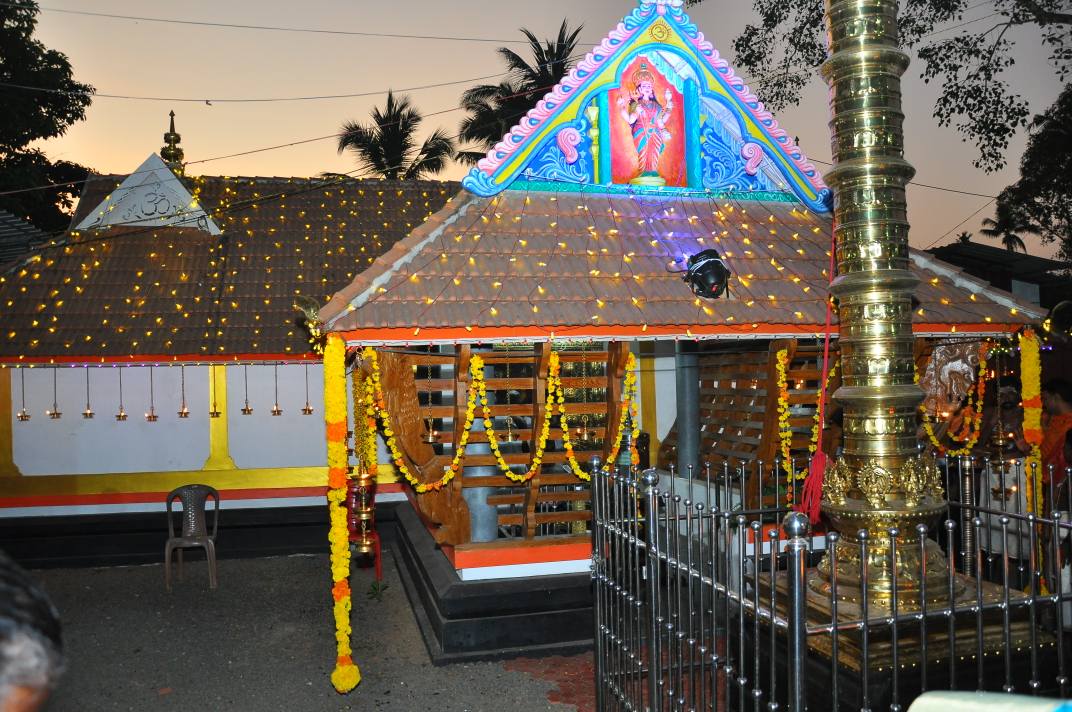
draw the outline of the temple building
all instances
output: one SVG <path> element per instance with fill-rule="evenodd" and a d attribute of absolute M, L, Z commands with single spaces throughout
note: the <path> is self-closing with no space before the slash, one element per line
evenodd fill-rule
<path fill-rule="evenodd" d="M 312 310 L 450 200 L 458 185 L 441 182 L 187 175 L 173 117 L 163 148 L 128 175 L 93 176 L 84 187 L 69 232 L 9 262 L 0 277 L 4 322 L 0 353 L 0 517 L 124 513 L 162 510 L 164 494 L 177 485 L 199 481 L 222 490 L 224 508 L 321 503 L 326 459 L 322 442 L 321 371 L 297 306 Z"/>
<path fill-rule="evenodd" d="M 469 172 L 457 197 L 358 274 L 319 311 L 319 327 L 357 354 L 382 429 L 391 423 L 392 458 L 416 486 L 410 498 L 458 580 L 580 574 L 589 568 L 587 457 L 618 460 L 631 431 L 648 433 L 661 462 L 733 466 L 772 459 L 778 444 L 776 355 L 785 351 L 792 392 L 793 453 L 805 452 L 823 363 L 821 343 L 829 319 L 836 340 L 838 325 L 825 300 L 834 267 L 829 189 L 815 166 L 682 10 L 681 0 L 643 0 Z M 913 308 L 914 332 L 930 341 L 970 341 L 1005 334 L 1041 317 L 1043 311 L 922 251 L 911 250 L 909 263 L 920 282 Z M 491 396 L 467 413 L 466 397 L 478 383 Z M 692 432 L 686 454 L 680 449 L 682 429 Z M 420 551 L 421 534 L 413 534 L 412 551 Z M 925 373 L 928 351 L 918 355 Z"/>

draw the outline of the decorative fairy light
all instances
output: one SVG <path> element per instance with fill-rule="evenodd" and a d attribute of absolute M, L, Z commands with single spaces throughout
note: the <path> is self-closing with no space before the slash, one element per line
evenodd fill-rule
<path fill-rule="evenodd" d="M 25 422 L 31 420 L 31 415 L 26 407 L 25 384 L 25 369 L 20 367 L 21 387 L 21 407 L 16 416 L 20 422 Z"/>
<path fill-rule="evenodd" d="M 150 403 L 148 412 L 146 412 L 145 417 L 146 421 L 151 423 L 158 421 L 158 416 L 155 412 L 154 374 L 153 371 L 153 366 L 149 366 Z"/>
<path fill-rule="evenodd" d="M 57 375 L 57 368 L 52 368 L 53 376 L 53 402 L 51 410 L 46 410 L 46 415 L 51 419 L 60 419 L 62 415 L 58 408 Z"/>
<path fill-rule="evenodd" d="M 181 402 L 180 409 L 177 414 L 179 418 L 183 418 L 184 419 L 189 417 L 189 410 L 187 406 L 185 395 L 185 364 L 180 365 L 180 386 Z"/>
<path fill-rule="evenodd" d="M 82 417 L 85 419 L 92 419 L 95 415 L 90 403 L 90 384 L 89 367 L 88 364 L 85 368 L 86 394 L 86 405 L 85 409 L 82 413 Z"/>
<path fill-rule="evenodd" d="M 278 402 L 278 364 L 273 365 L 274 389 L 274 399 L 275 401 L 271 410 L 271 416 L 282 416 L 283 411 Z"/>
<path fill-rule="evenodd" d="M 244 395 L 244 404 L 241 410 L 242 415 L 251 415 L 253 411 L 249 404 L 248 393 L 248 365 L 243 365 Z"/>
<path fill-rule="evenodd" d="M 122 380 L 123 368 L 121 365 L 118 370 L 119 409 L 114 419 L 119 422 L 126 421 L 128 417 L 125 411 L 123 401 L 123 385 Z"/>
<path fill-rule="evenodd" d="M 309 383 L 308 364 L 304 364 L 305 391 L 305 404 L 300 411 L 304 415 L 313 415 L 314 410 L 310 403 L 309 396 Z"/>

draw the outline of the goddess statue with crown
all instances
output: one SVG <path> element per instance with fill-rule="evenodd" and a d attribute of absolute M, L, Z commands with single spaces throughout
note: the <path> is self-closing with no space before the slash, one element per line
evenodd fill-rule
<path fill-rule="evenodd" d="M 634 144 L 636 148 L 640 175 L 632 179 L 631 183 L 645 185 L 665 185 L 665 180 L 659 175 L 659 161 L 672 135 L 665 127 L 674 108 L 672 92 L 667 88 L 664 94 L 664 104 L 660 104 L 655 95 L 655 78 L 647 63 L 641 63 L 639 69 L 633 73 L 631 80 L 633 88 L 630 101 L 620 94 L 617 103 L 622 119 L 631 127 Z"/>

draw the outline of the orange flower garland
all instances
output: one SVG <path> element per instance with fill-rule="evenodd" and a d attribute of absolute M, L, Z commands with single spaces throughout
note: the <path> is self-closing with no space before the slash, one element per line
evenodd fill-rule
<path fill-rule="evenodd" d="M 333 608 L 337 654 L 335 668 L 331 675 L 332 684 L 339 693 L 347 693 L 356 687 L 361 678 L 359 669 L 352 660 L 350 614 L 352 605 L 349 585 L 350 563 L 349 540 L 347 526 L 347 511 L 345 505 L 348 474 L 348 459 L 346 441 L 347 424 L 345 362 L 345 344 L 339 336 L 333 334 L 328 337 L 324 353 L 324 388 L 328 475 L 329 534 Z"/>

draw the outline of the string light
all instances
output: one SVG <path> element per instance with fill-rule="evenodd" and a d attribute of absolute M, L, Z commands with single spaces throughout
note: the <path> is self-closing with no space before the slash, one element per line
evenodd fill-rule
<path fill-rule="evenodd" d="M 21 407 L 16 416 L 20 422 L 25 422 L 31 420 L 31 415 L 26 407 L 25 384 L 25 369 L 20 367 L 21 387 Z"/>
<path fill-rule="evenodd" d="M 216 367 L 210 366 L 212 389 L 212 399 L 211 408 L 209 414 L 210 418 L 218 418 L 222 415 L 218 408 L 217 399 L 217 371 Z"/>
<path fill-rule="evenodd" d="M 185 364 L 180 365 L 180 383 L 181 403 L 180 408 L 177 414 L 179 418 L 185 419 L 189 417 L 189 410 L 187 406 L 185 395 Z"/>
<path fill-rule="evenodd" d="M 46 415 L 51 419 L 60 419 L 62 415 L 58 408 L 57 375 L 57 370 L 54 366 L 52 370 L 53 376 L 53 402 L 51 410 L 46 410 Z"/>
<path fill-rule="evenodd" d="M 85 419 L 92 419 L 95 415 L 90 403 L 90 380 L 89 367 L 88 365 L 83 369 L 85 370 L 86 392 L 86 405 L 85 409 L 82 413 L 82 417 Z"/>
<path fill-rule="evenodd" d="M 282 416 L 283 411 L 278 402 L 278 364 L 273 365 L 274 373 L 274 387 L 275 401 L 271 411 L 271 416 Z"/>
<path fill-rule="evenodd" d="M 158 416 L 155 412 L 154 383 L 154 379 L 153 366 L 149 365 L 149 372 L 150 400 L 149 410 L 145 415 L 146 422 L 158 422 Z"/>
<path fill-rule="evenodd" d="M 249 404 L 248 393 L 248 366 L 243 365 L 244 395 L 244 404 L 241 410 L 241 415 L 251 415 L 253 411 Z"/>
<path fill-rule="evenodd" d="M 305 388 L 305 404 L 302 408 L 301 411 L 303 415 L 313 415 L 314 410 L 310 403 L 309 396 L 309 376 L 308 371 L 309 367 L 306 363 L 304 366 Z"/>
<path fill-rule="evenodd" d="M 119 403 L 119 408 L 115 417 L 116 421 L 121 422 L 126 421 L 128 417 L 125 411 L 123 401 L 123 383 L 122 379 L 123 373 L 123 368 L 121 365 L 118 369 L 118 381 Z"/>

